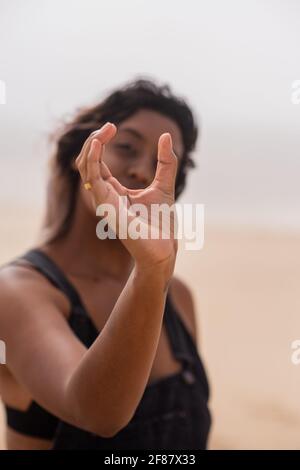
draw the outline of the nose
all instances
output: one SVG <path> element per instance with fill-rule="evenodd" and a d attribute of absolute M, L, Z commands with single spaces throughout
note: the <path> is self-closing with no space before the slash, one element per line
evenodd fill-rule
<path fill-rule="evenodd" d="M 145 188 L 150 185 L 153 179 L 154 175 L 153 160 L 148 157 L 132 164 L 128 170 L 128 175 L 130 182 L 130 186 L 135 186 L 130 189 L 140 189 Z"/>

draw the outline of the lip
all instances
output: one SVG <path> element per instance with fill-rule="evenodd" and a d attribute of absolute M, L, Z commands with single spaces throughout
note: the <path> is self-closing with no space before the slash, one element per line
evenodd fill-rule
<path fill-rule="evenodd" d="M 128 187 L 128 189 L 136 190 L 140 190 L 138 189 L 142 190 L 146 188 L 146 186 L 136 185 L 131 185 L 126 187 Z"/>
<path fill-rule="evenodd" d="M 125 181 L 124 186 L 125 186 L 129 189 L 136 190 L 141 189 L 141 190 L 146 188 L 147 186 L 148 185 L 140 184 L 134 184 L 131 182 L 126 183 Z"/>

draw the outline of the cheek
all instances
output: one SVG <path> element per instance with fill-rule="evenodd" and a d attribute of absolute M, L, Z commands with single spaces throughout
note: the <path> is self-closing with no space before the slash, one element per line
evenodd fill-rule
<path fill-rule="evenodd" d="M 123 174 L 126 170 L 126 164 L 125 159 L 123 159 L 112 151 L 105 151 L 103 156 L 103 160 L 106 164 L 110 170 L 113 176 L 117 177 Z"/>

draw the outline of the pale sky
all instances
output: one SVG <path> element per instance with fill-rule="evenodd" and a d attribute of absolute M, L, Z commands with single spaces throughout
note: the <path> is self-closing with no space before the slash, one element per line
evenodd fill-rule
<path fill-rule="evenodd" d="M 45 190 L 45 168 L 49 150 L 45 139 L 61 120 L 71 115 L 78 107 L 93 103 L 113 88 L 141 74 L 170 84 L 174 91 L 188 100 L 201 123 L 201 137 L 195 157 L 199 167 L 191 172 L 186 191 L 180 201 L 204 203 L 207 220 L 219 222 L 266 225 L 280 227 L 300 227 L 299 207 L 300 195 L 299 183 L 300 105 L 291 104 L 292 81 L 300 79 L 300 2 L 296 0 L 205 0 L 189 0 L 185 2 L 176 0 L 110 0 L 106 2 L 99 0 L 0 0 L 0 79 L 6 83 L 6 104 L 0 106 L 0 146 L 2 169 L 0 176 L 0 201 L 9 203 L 17 200 L 21 204 L 42 204 Z"/>

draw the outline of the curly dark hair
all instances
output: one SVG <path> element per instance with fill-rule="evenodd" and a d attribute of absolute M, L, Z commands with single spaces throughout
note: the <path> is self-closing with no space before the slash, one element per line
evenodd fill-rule
<path fill-rule="evenodd" d="M 74 161 L 88 136 L 108 121 L 117 125 L 134 114 L 141 109 L 148 109 L 156 111 L 174 120 L 180 129 L 184 148 L 181 162 L 178 168 L 175 187 L 175 200 L 179 197 L 185 187 L 188 168 L 196 167 L 191 155 L 195 147 L 198 135 L 198 128 L 194 115 L 184 99 L 174 95 L 171 90 L 169 85 L 158 85 L 153 80 L 139 78 L 124 85 L 111 92 L 103 101 L 92 107 L 80 108 L 75 117 L 68 124 L 64 125 L 56 139 L 56 149 L 50 161 L 51 173 L 49 183 L 47 214 L 44 221 L 43 230 L 49 233 L 46 237 L 47 242 L 53 241 L 67 232 L 71 225 L 74 208 L 80 176 L 73 166 Z M 57 207 L 61 209 L 58 217 Z M 52 201 L 56 196 L 57 204 Z M 65 205 L 62 211 L 63 200 Z"/>

